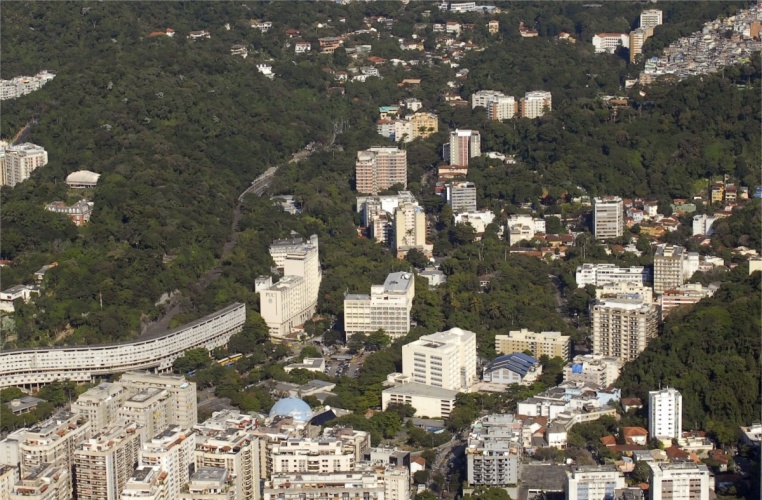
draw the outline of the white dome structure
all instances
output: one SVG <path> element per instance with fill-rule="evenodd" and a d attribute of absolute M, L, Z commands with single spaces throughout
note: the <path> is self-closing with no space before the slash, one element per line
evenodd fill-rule
<path fill-rule="evenodd" d="M 299 398 L 285 398 L 276 402 L 269 413 L 269 417 L 272 418 L 279 416 L 293 417 L 296 421 L 303 422 L 307 422 L 311 420 L 313 416 L 313 412 L 308 404 Z"/>
<path fill-rule="evenodd" d="M 69 174 L 66 179 L 66 183 L 72 188 L 86 188 L 93 187 L 97 184 L 100 174 L 86 170 L 81 170 Z"/>

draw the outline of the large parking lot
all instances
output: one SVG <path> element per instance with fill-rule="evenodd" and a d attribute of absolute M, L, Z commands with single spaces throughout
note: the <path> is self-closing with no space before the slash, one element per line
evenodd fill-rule
<path fill-rule="evenodd" d="M 332 377 L 346 376 L 354 378 L 358 376 L 361 369 L 365 354 L 365 352 L 354 356 L 333 356 L 326 364 L 325 373 Z"/>

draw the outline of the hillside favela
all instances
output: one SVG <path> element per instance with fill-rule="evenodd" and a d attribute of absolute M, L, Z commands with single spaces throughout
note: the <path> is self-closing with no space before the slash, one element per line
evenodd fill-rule
<path fill-rule="evenodd" d="M 140 1 L 9 1 L 0 10 L 0 500 L 760 500 L 762 472 L 762 4 L 751 1 L 590 0 L 541 2 L 444 0 Z"/>

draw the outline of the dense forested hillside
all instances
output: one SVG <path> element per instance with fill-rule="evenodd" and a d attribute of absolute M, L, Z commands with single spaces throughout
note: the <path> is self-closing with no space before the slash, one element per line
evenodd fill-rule
<path fill-rule="evenodd" d="M 662 335 L 656 340 L 633 362 L 626 366 L 618 382 L 624 395 L 634 395 L 647 399 L 648 391 L 655 388 L 669 386 L 679 389 L 683 396 L 683 425 L 685 429 L 707 429 L 715 432 L 724 444 L 734 443 L 738 425 L 747 425 L 760 417 L 760 339 L 762 308 L 759 297 L 762 290 L 760 272 L 747 276 L 746 266 L 739 266 L 731 276 L 732 281 L 726 284 L 711 298 L 701 302 L 687 312 L 679 310 L 669 316 Z"/>

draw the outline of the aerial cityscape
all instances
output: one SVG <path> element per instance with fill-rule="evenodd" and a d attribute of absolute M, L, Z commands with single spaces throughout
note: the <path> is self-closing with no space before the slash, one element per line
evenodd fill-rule
<path fill-rule="evenodd" d="M 714 2 L 646 1 L 590 2 L 304 0 L 288 2 L 4 2 L 0 17 L 0 500 L 753 500 L 762 497 L 762 6 L 749 0 Z"/>

